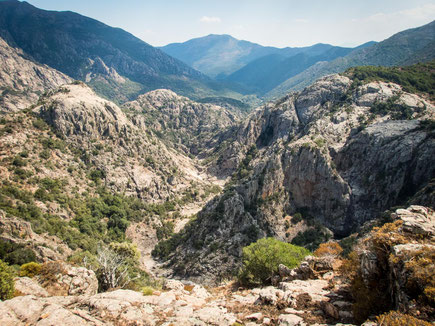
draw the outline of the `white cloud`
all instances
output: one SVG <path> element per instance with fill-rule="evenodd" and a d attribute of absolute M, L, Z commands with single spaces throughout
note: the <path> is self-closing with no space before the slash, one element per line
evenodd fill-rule
<path fill-rule="evenodd" d="M 294 19 L 294 22 L 299 23 L 307 23 L 310 22 L 306 19 Z"/>
<path fill-rule="evenodd" d="M 421 26 L 432 21 L 435 16 L 435 4 L 426 4 L 424 5 L 399 11 L 387 12 L 379 12 L 368 16 L 355 19 L 355 18 L 343 21 L 342 24 L 336 26 L 335 32 L 330 34 L 336 36 L 336 40 L 331 39 L 329 43 L 342 44 L 345 42 L 347 44 L 358 45 L 370 40 L 381 41 L 401 31 Z"/>
<path fill-rule="evenodd" d="M 221 21 L 222 20 L 218 17 L 202 16 L 204 17 L 201 17 L 199 21 L 203 23 L 220 23 Z"/>
<path fill-rule="evenodd" d="M 404 19 L 413 20 L 422 20 L 429 18 L 434 17 L 435 13 L 435 4 L 425 4 L 425 5 L 418 7 L 400 11 L 384 14 L 386 13 L 378 13 L 368 17 L 368 20 L 375 21 L 394 20 L 400 20 Z"/>

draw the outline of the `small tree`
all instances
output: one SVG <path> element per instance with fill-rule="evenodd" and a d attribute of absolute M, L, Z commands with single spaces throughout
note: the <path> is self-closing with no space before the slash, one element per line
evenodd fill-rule
<path fill-rule="evenodd" d="M 290 268 L 294 268 L 298 266 L 303 259 L 311 253 L 307 249 L 286 243 L 273 238 L 263 238 L 243 249 L 243 266 L 239 274 L 239 282 L 244 285 L 261 285 L 266 283 L 270 283 L 272 276 L 278 273 L 278 266 L 282 264 Z"/>
<path fill-rule="evenodd" d="M 14 291 L 14 272 L 12 268 L 6 263 L 4 263 L 1 259 L 0 261 L 0 300 L 6 300 L 12 298 Z"/>

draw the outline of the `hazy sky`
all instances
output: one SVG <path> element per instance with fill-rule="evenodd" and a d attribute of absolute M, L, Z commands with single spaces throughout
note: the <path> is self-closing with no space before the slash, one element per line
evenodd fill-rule
<path fill-rule="evenodd" d="M 281 47 L 290 46 L 305 46 L 321 42 L 344 46 L 355 46 L 371 40 L 380 41 L 402 30 L 423 25 L 435 19 L 435 0 L 261 0 L 91 0 L 28 0 L 28 2 L 40 8 L 50 10 L 69 10 L 94 18 L 111 26 L 122 28 L 154 46 L 159 46 L 174 42 L 183 42 L 189 39 L 210 34 L 229 34 L 235 37 L 265 45 Z"/>

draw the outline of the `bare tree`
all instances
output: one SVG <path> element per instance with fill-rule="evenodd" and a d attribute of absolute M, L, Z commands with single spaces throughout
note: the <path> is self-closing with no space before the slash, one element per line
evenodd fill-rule
<path fill-rule="evenodd" d="M 99 246 L 97 250 L 97 260 L 99 264 L 99 269 L 98 273 L 100 277 L 100 284 L 101 288 L 106 289 L 115 288 L 119 287 L 122 288 L 126 286 L 127 284 L 133 280 L 130 276 L 128 269 L 128 265 L 124 257 L 107 247 Z"/>

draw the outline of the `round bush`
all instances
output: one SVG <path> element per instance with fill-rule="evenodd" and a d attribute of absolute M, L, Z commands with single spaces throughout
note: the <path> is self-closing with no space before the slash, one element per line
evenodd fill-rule
<path fill-rule="evenodd" d="M 20 268 L 19 276 L 22 277 L 29 277 L 31 278 L 41 273 L 41 265 L 35 262 L 29 262 L 31 263 L 23 264 Z"/>
<path fill-rule="evenodd" d="M 314 250 L 314 255 L 318 257 L 331 256 L 336 257 L 340 255 L 343 251 L 342 247 L 337 243 L 335 242 L 330 242 L 332 241 L 329 242 L 320 244 L 317 250 L 315 252 Z"/>
<path fill-rule="evenodd" d="M 294 268 L 298 266 L 305 257 L 311 254 L 307 249 L 277 240 L 273 238 L 263 238 L 254 243 L 251 244 L 243 249 L 243 265 L 239 275 L 239 282 L 243 285 L 260 285 L 270 283 L 272 276 L 278 273 L 278 267 L 281 263 L 289 268 Z"/>
<path fill-rule="evenodd" d="M 14 272 L 12 268 L 7 264 L 0 260 L 0 300 L 6 300 L 12 298 L 14 291 Z"/>

